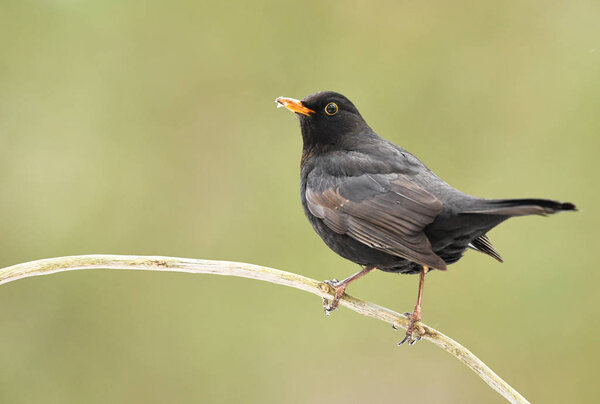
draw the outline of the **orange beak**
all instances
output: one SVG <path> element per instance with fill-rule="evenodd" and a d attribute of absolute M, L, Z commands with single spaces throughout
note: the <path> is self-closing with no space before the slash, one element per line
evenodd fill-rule
<path fill-rule="evenodd" d="M 301 101 L 291 98 L 283 97 L 279 97 L 275 100 L 279 107 L 284 107 L 288 109 L 293 112 L 309 116 L 316 112 L 304 106 Z"/>

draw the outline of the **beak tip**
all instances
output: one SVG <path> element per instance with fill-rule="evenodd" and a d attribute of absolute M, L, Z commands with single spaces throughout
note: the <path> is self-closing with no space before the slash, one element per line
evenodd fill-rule
<path fill-rule="evenodd" d="M 278 107 L 284 107 L 295 113 L 301 114 L 303 115 L 310 116 L 314 111 L 304 106 L 301 101 L 292 98 L 282 97 L 278 97 L 275 101 L 278 105 Z"/>

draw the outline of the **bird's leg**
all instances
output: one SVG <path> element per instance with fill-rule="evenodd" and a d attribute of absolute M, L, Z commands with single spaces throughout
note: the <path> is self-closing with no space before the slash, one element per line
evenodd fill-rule
<path fill-rule="evenodd" d="M 418 295 L 417 302 L 414 311 L 411 313 L 405 313 L 406 316 L 410 318 L 409 326 L 408 326 L 405 337 L 398 345 L 405 344 L 403 343 L 407 342 L 412 345 L 421 339 L 421 335 L 419 335 L 415 338 L 413 338 L 413 333 L 415 330 L 415 323 L 421 320 L 421 313 L 422 315 L 421 306 L 422 296 L 424 284 L 425 276 L 429 269 L 427 266 L 423 266 L 420 273 L 420 277 Z"/>
<path fill-rule="evenodd" d="M 346 289 L 349 284 L 367 274 L 375 269 L 375 267 L 369 265 L 364 267 L 365 268 L 351 276 L 341 281 L 334 279 L 330 281 L 328 280 L 324 282 L 331 286 L 332 286 L 335 292 L 334 294 L 334 298 L 330 304 L 329 300 L 323 297 L 323 306 L 327 315 L 328 315 L 337 308 L 338 304 Z"/>

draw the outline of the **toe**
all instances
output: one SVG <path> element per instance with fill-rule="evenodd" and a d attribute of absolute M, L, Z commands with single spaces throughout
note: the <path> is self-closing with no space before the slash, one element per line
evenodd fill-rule
<path fill-rule="evenodd" d="M 335 278 L 331 280 L 326 280 L 323 282 L 335 288 L 339 283 L 339 280 L 338 280 Z"/>
<path fill-rule="evenodd" d="M 407 334 L 404 339 L 397 344 L 399 346 L 403 345 L 406 341 L 407 342 L 410 338 Z"/>

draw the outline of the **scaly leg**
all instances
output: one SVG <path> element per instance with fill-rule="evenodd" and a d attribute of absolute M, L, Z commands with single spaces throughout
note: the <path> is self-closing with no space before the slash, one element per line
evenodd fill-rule
<path fill-rule="evenodd" d="M 421 339 L 421 336 L 419 335 L 415 338 L 413 338 L 414 327 L 416 322 L 420 321 L 422 313 L 421 308 L 422 295 L 423 291 L 425 276 L 429 269 L 427 266 L 423 266 L 420 273 L 420 277 L 418 295 L 417 302 L 413 313 L 404 313 L 411 318 L 407 329 L 405 338 L 397 345 L 401 345 L 407 342 L 412 345 Z"/>
<path fill-rule="evenodd" d="M 335 279 L 328 281 L 324 282 L 326 283 L 334 288 L 335 292 L 333 301 L 330 304 L 328 299 L 323 298 L 323 306 L 327 315 L 328 315 L 337 308 L 338 304 L 346 289 L 349 284 L 367 274 L 375 269 L 375 267 L 368 265 L 364 269 L 349 277 L 340 282 Z"/>

